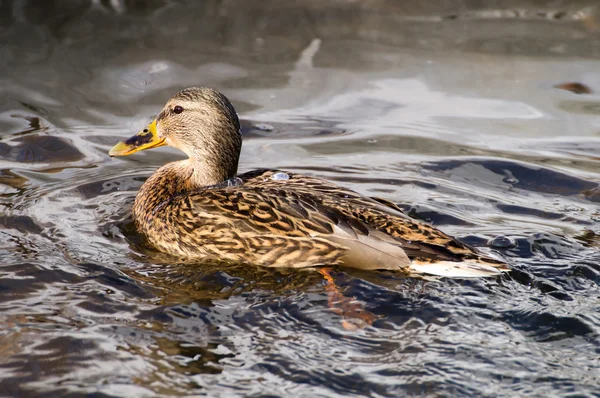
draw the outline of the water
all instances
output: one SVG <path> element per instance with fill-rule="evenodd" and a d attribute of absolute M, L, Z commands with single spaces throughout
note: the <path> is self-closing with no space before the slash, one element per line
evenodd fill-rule
<path fill-rule="evenodd" d="M 4 396 L 316 396 L 598 396 L 600 381 L 600 252 L 598 100 L 600 62 L 599 9 L 594 1 L 560 2 L 472 2 L 340 2 L 282 5 L 278 2 L 176 1 L 45 1 L 0 1 L 0 373 L 0 393 Z M 245 141 L 239 171 L 270 167 L 327 178 L 364 194 L 392 200 L 414 217 L 426 220 L 469 243 L 504 257 L 514 272 L 498 279 L 423 281 L 392 274 L 337 270 L 331 274 L 347 300 L 355 299 L 356 317 L 336 312 L 328 302 L 338 300 L 319 273 L 204 264 L 182 266 L 165 263 L 157 253 L 146 250 L 130 223 L 129 213 L 137 189 L 159 165 L 182 156 L 168 147 L 113 160 L 106 155 L 112 145 L 142 128 L 177 89 L 199 84 L 215 87 L 229 96 L 242 118 Z"/>

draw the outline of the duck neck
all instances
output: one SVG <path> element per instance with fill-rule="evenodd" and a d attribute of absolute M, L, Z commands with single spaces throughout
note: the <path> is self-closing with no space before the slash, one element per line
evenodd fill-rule
<path fill-rule="evenodd" d="M 191 158 L 185 161 L 186 167 L 191 172 L 190 183 L 192 189 L 196 189 L 204 187 L 218 184 L 236 176 L 237 172 L 237 159 L 233 162 L 225 162 L 222 157 L 212 159 L 209 157 L 205 157 L 201 158 Z"/>
<path fill-rule="evenodd" d="M 134 220 L 139 223 L 147 216 L 149 208 L 153 210 L 159 208 L 167 201 L 176 195 L 182 194 L 209 186 L 218 184 L 236 176 L 237 168 L 237 163 L 227 168 L 217 164 L 208 162 L 205 160 L 201 161 L 196 158 L 188 159 L 169 163 L 162 167 L 149 177 L 140 189 L 136 197 L 133 209 Z"/>

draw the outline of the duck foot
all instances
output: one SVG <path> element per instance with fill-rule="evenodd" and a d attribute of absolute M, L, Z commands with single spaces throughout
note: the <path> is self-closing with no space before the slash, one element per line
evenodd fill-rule
<path fill-rule="evenodd" d="M 334 313 L 342 317 L 342 325 L 345 329 L 350 331 L 360 329 L 372 325 L 373 321 L 380 317 L 370 312 L 364 308 L 364 304 L 353 297 L 347 297 L 342 293 L 332 277 L 330 268 L 321 268 L 317 271 L 325 278 L 327 284 L 326 289 L 328 293 L 328 306 Z"/>

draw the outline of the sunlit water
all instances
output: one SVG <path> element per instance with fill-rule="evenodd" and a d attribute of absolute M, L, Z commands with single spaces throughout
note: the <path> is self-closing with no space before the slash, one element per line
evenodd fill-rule
<path fill-rule="evenodd" d="M 109 396 L 199 395 L 237 396 L 594 396 L 600 384 L 600 343 L 599 162 L 600 21 L 596 2 L 553 2 L 551 7 L 514 3 L 515 8 L 471 7 L 459 2 L 407 6 L 414 2 L 333 2 L 327 6 L 285 6 L 277 2 L 223 2 L 151 1 L 142 7 L 126 1 L 34 2 L 0 2 L 0 394 L 7 396 L 61 396 L 97 393 Z M 330 293 L 323 278 L 314 272 L 224 266 L 219 264 L 165 265 L 159 254 L 146 250 L 130 223 L 129 212 L 137 189 L 158 166 L 181 156 L 167 147 L 113 160 L 106 155 L 111 146 L 144 126 L 172 94 L 183 87 L 201 84 L 219 89 L 231 99 L 243 120 L 245 142 L 239 171 L 270 167 L 314 175 L 398 204 L 410 215 L 429 222 L 475 246 L 505 258 L 514 272 L 496 279 L 423 281 L 390 274 L 337 270 L 332 274 L 341 291 L 377 319 L 369 326 L 346 330 L 343 318 L 329 307 Z M 592 93 L 580 95 L 553 87 L 570 81 L 585 84 Z"/>

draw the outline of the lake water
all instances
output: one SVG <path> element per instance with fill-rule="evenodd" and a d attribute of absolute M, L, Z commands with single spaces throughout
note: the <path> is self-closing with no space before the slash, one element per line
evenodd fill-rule
<path fill-rule="evenodd" d="M 14 0 L 0 2 L 0 394 L 4 396 L 277 396 L 336 397 L 359 396 L 598 396 L 600 381 L 600 212 L 600 6 L 594 1 L 443 1 L 401 2 L 377 0 L 316 2 L 224 1 Z M 507 261 L 514 272 L 493 279 L 424 281 L 387 273 L 367 273 L 338 269 L 331 274 L 343 295 L 374 320 L 370 326 L 330 308 L 331 291 L 318 272 L 223 266 L 167 264 L 142 247 L 128 217 L 137 189 L 157 167 L 182 155 L 167 147 L 113 160 L 106 154 L 113 144 L 143 128 L 176 90 L 193 85 L 208 85 L 228 95 L 242 118 L 245 141 L 239 171 L 270 167 L 313 175 L 398 204 L 404 211 Z M 359 322 L 354 331 L 344 327 L 348 321 Z"/>

